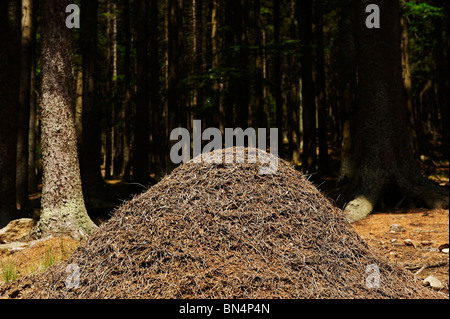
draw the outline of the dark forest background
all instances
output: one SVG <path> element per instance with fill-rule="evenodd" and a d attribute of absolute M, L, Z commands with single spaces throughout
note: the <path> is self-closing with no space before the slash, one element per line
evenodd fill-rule
<path fill-rule="evenodd" d="M 274 127 L 279 128 L 279 155 L 310 175 L 317 186 L 337 198 L 352 177 L 350 168 L 358 123 L 359 92 L 358 65 L 360 17 L 358 10 L 361 1 L 277 0 L 82 0 L 73 2 L 81 8 L 81 28 L 72 30 L 72 41 L 74 114 L 83 191 L 91 215 L 111 210 L 106 203 L 116 203 L 144 190 L 169 173 L 174 167 L 169 158 L 171 143 L 169 136 L 172 129 L 181 126 L 192 132 L 192 119 L 201 119 L 203 128 Z M 400 47 L 404 102 L 407 113 L 407 134 L 414 158 L 426 175 L 438 166 L 448 169 L 449 70 L 448 65 L 449 39 L 448 10 L 449 2 L 442 0 L 399 0 L 399 12 L 386 12 L 380 5 L 381 15 L 394 15 L 400 25 Z M 20 58 L 20 105 L 14 112 L 2 112 L 2 135 L 16 132 L 15 177 L 8 177 L 5 170 L 1 171 L 3 203 L 15 197 L 14 216 L 26 215 L 39 205 L 32 195 L 39 192 L 42 181 L 42 152 L 40 135 L 41 105 L 41 63 L 40 59 L 42 15 L 40 1 L 23 1 L 33 13 L 28 27 L 22 23 L 22 40 Z M 4 72 L 0 98 L 7 104 L 10 82 Z M 7 163 L 8 153 L 0 149 L 0 162 Z M 382 24 L 381 31 L 386 34 L 394 32 Z M 2 37 L 8 37 L 8 31 L 1 29 Z"/>

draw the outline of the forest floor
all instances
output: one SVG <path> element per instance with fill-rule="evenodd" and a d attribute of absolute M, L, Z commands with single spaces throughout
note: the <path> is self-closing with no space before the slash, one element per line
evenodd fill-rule
<path fill-rule="evenodd" d="M 442 291 L 447 294 L 449 293 L 449 254 L 445 252 L 449 244 L 449 210 L 439 209 L 407 208 L 375 211 L 365 219 L 352 223 L 355 230 L 375 251 L 380 256 L 392 263 L 407 269 L 414 274 L 419 272 L 416 276 L 420 281 L 432 274 L 446 287 Z M 42 271 L 68 257 L 80 243 L 70 238 L 52 238 L 29 248 L 12 252 L 0 251 L 0 283 L 10 280 L 16 280 L 25 275 Z M 448 171 L 448 161 L 435 165 L 432 172 L 428 171 L 426 175 L 443 186 L 449 186 Z M 117 183 L 110 183 L 110 187 L 117 187 L 117 194 L 123 194 L 121 200 L 127 199 L 122 187 Z M 96 222 L 100 223 L 105 219 L 100 216 Z M 428 168 L 422 167 L 424 172 Z"/>
<path fill-rule="evenodd" d="M 399 265 L 415 274 L 423 267 L 424 269 L 415 277 L 422 280 L 431 275 L 438 279 L 446 287 L 442 291 L 449 294 L 449 254 L 441 251 L 449 246 L 449 210 L 437 209 L 432 210 L 426 209 L 400 209 L 383 212 L 374 212 L 366 218 L 352 224 L 355 230 L 375 251 L 378 255 L 383 257 L 391 263 Z"/>

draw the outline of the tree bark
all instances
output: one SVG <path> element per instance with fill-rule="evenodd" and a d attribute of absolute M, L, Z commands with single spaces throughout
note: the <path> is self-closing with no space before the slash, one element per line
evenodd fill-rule
<path fill-rule="evenodd" d="M 405 99 L 407 107 L 408 113 L 408 121 L 411 140 L 411 144 L 412 150 L 418 151 L 418 147 L 416 129 L 416 125 L 414 117 L 413 103 L 412 88 L 412 83 L 411 68 L 409 58 L 409 39 L 407 27 L 407 22 L 405 17 L 401 17 L 401 41 L 402 63 L 402 73 L 403 81 L 405 92 Z"/>
<path fill-rule="evenodd" d="M 250 90 L 249 66 L 250 60 L 249 62 L 248 41 L 248 32 L 247 28 L 249 16 L 248 13 L 249 9 L 247 0 L 242 0 L 240 1 L 234 1 L 235 5 L 235 18 L 234 22 L 236 31 L 236 44 L 240 47 L 239 54 L 237 58 L 237 69 L 240 74 L 238 79 L 233 80 L 235 98 L 234 99 L 236 119 L 236 126 L 244 129 L 248 127 Z"/>
<path fill-rule="evenodd" d="M 97 66 L 98 52 L 98 37 L 97 24 L 98 0 L 82 0 L 81 17 L 83 24 L 80 37 L 81 41 L 83 78 L 82 101 L 82 123 L 81 161 L 81 173 L 83 185 L 84 196 L 101 198 L 103 195 L 103 181 L 101 173 L 101 127 L 100 125 L 102 109 L 97 96 L 97 78 L 98 70 Z"/>
<path fill-rule="evenodd" d="M 32 60 L 31 71 L 31 82 L 30 111 L 29 126 L 28 159 L 28 191 L 30 194 L 36 192 L 38 187 L 38 181 L 36 169 L 36 150 L 37 138 L 39 127 L 39 117 L 37 114 L 37 97 L 38 93 L 36 87 L 36 76 L 35 72 L 36 66 L 36 59 L 33 54 Z M 35 36 L 32 37 L 35 39 Z"/>
<path fill-rule="evenodd" d="M 16 154 L 17 132 L 17 111 L 19 108 L 19 84 L 20 62 L 20 53 L 21 1 L 17 0 L 5 0 L 0 2 L 0 39 L 1 43 L 0 48 L 0 96 L 0 229 L 4 226 L 12 219 L 16 216 Z"/>
<path fill-rule="evenodd" d="M 356 120 L 356 45 L 357 13 L 358 0 L 347 0 L 339 2 L 338 12 L 341 18 L 338 23 L 339 31 L 337 35 L 337 43 L 339 43 L 336 56 L 337 62 L 337 75 L 338 79 L 336 85 L 337 105 L 333 109 L 334 116 L 336 125 L 335 126 L 336 136 L 340 135 L 341 147 L 341 161 L 339 170 L 338 185 L 342 186 L 346 184 L 352 179 L 354 172 L 354 166 L 353 155 Z"/>
<path fill-rule="evenodd" d="M 255 84 L 255 89 L 254 96 L 255 94 L 254 116 L 253 118 L 255 122 L 251 125 L 254 127 L 267 127 L 267 120 L 265 116 L 264 109 L 263 82 L 263 63 L 262 40 L 262 21 L 260 13 L 261 7 L 261 0 L 254 0 L 254 16 L 255 24 L 254 22 L 255 45 L 256 49 L 254 78 Z"/>
<path fill-rule="evenodd" d="M 30 108 L 30 101 L 31 65 L 33 49 L 33 42 L 32 38 L 33 34 L 33 0 L 22 0 L 22 17 L 21 56 L 20 85 L 20 106 L 18 114 L 17 153 L 16 191 L 17 195 L 16 201 L 18 210 L 25 209 L 29 202 L 28 195 L 28 144 Z"/>
<path fill-rule="evenodd" d="M 318 136 L 319 156 L 318 163 L 319 171 L 323 174 L 329 173 L 330 171 L 328 155 L 328 140 L 327 135 L 328 131 L 327 124 L 327 104 L 326 95 L 325 72 L 324 44 L 323 23 L 323 5 L 322 1 L 315 1 L 314 7 L 316 43 L 316 71 L 317 93 L 317 104 L 318 126 Z"/>
<path fill-rule="evenodd" d="M 67 28 L 65 24 L 65 7 L 70 4 L 70 0 L 43 0 L 42 5 L 42 48 L 41 52 L 42 74 L 42 130 L 43 182 L 41 206 L 42 204 L 41 216 L 36 228 L 36 234 L 41 236 L 46 233 L 63 234 L 68 234 L 75 238 L 84 237 L 97 228 L 89 217 L 86 210 L 82 191 L 77 148 L 77 140 L 74 119 L 74 85 L 72 77 L 72 30 Z"/>
<path fill-rule="evenodd" d="M 302 165 L 304 171 L 315 170 L 317 161 L 316 150 L 316 113 L 313 78 L 312 67 L 313 63 L 312 54 L 313 37 L 312 28 L 313 0 L 299 0 L 299 30 L 301 45 L 301 56 L 300 60 L 301 66 L 302 90 L 302 100 L 303 108 L 302 112 L 303 132 L 303 142 Z"/>
<path fill-rule="evenodd" d="M 135 181 L 144 184 L 149 181 L 149 172 L 148 168 L 149 164 L 148 158 L 149 154 L 149 96 L 148 92 L 149 88 L 148 75 L 148 41 L 149 37 L 148 26 L 148 3 L 144 0 L 135 1 L 137 18 L 136 25 L 137 34 L 136 41 L 137 69 L 136 88 L 136 113 L 134 139 L 133 168 L 133 177 Z"/>
<path fill-rule="evenodd" d="M 152 136 L 152 153 L 154 154 L 155 162 L 154 168 L 156 180 L 159 180 L 165 174 L 165 156 L 163 155 L 169 153 L 165 148 L 165 144 L 163 140 L 164 136 L 159 132 L 163 132 L 162 117 L 160 90 L 160 83 L 159 79 L 160 73 L 159 58 L 158 51 L 159 47 L 158 32 L 158 2 L 153 0 L 150 4 L 150 11 L 149 15 L 150 19 L 149 46 L 150 44 L 149 55 L 150 60 L 149 65 L 149 81 L 150 87 L 149 91 L 150 95 L 151 119 L 152 126 L 150 129 Z"/>
<path fill-rule="evenodd" d="M 123 122 L 123 160 L 121 172 L 122 180 L 127 182 L 130 181 L 131 175 L 131 134 L 130 120 L 131 106 L 131 90 L 130 86 L 131 74 L 131 36 L 130 13 L 130 0 L 123 0 L 124 11 L 123 16 L 125 45 L 124 64 L 124 99 L 122 107 L 122 112 L 121 114 Z"/>
<path fill-rule="evenodd" d="M 371 29 L 366 28 L 365 23 L 366 14 L 365 7 L 374 1 L 359 0 L 358 69 L 358 102 L 357 129 L 354 152 L 355 174 L 344 194 L 344 199 L 350 199 L 344 211 L 351 222 L 366 217 L 374 208 L 376 204 L 382 201 L 388 203 L 397 203 L 406 198 L 431 208 L 448 208 L 448 190 L 440 188 L 429 180 L 421 176 L 412 154 L 407 126 L 407 117 L 402 78 L 400 40 L 400 28 L 399 5 L 398 1 L 382 0 L 375 1 L 381 10 L 380 17 L 380 29 L 375 28 Z"/>
<path fill-rule="evenodd" d="M 283 138 L 284 132 L 284 128 L 282 92 L 281 58 L 280 35 L 280 4 L 278 0 L 273 0 L 273 16 L 275 53 L 274 54 L 273 72 L 274 92 L 275 103 L 276 117 L 276 126 L 278 129 L 278 154 L 280 158 L 284 158 Z"/>

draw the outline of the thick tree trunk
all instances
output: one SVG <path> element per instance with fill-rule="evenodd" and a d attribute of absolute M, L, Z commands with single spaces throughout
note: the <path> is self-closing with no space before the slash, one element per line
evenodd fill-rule
<path fill-rule="evenodd" d="M 42 235 L 46 233 L 68 234 L 74 237 L 83 237 L 92 232 L 96 227 L 87 214 L 82 191 L 77 149 L 77 142 L 74 119 L 74 86 L 72 76 L 72 59 L 71 42 L 72 31 L 65 26 L 65 7 L 70 4 L 70 0 L 43 0 L 42 5 L 42 49 L 41 53 L 42 73 L 42 138 L 43 171 L 42 207 L 41 216 L 36 229 L 37 235 Z"/>
<path fill-rule="evenodd" d="M 412 155 L 407 125 L 407 117 L 402 78 L 400 42 L 400 28 L 399 5 L 398 1 L 384 0 L 375 1 L 381 10 L 380 17 L 381 28 L 368 29 L 365 25 L 365 7 L 374 1 L 360 0 L 359 5 L 359 26 L 358 85 L 359 98 L 358 105 L 357 130 L 354 153 L 355 173 L 345 193 L 345 198 L 350 200 L 345 209 L 346 214 L 350 220 L 357 220 L 366 217 L 379 202 L 398 203 L 406 198 L 413 200 L 419 204 L 434 208 L 448 207 L 448 190 L 441 189 L 429 180 L 422 177 Z"/>
<path fill-rule="evenodd" d="M 0 48 L 0 228 L 6 225 L 9 221 L 15 217 L 16 209 L 16 157 L 17 127 L 17 111 L 19 108 L 19 84 L 20 62 L 20 52 L 21 0 L 4 0 L 0 2 L 0 39 L 1 43 Z"/>

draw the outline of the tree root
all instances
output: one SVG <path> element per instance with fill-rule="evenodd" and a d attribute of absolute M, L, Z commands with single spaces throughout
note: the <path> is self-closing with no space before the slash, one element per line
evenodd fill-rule
<path fill-rule="evenodd" d="M 411 201 L 418 205 L 433 209 L 449 209 L 449 197 L 448 188 L 442 187 L 423 177 L 417 178 L 417 177 L 409 179 L 402 176 L 394 176 L 390 179 L 382 178 L 378 182 L 374 182 L 376 179 L 371 179 L 373 183 L 367 183 L 356 192 L 354 185 L 352 194 L 347 191 L 346 198 L 354 198 L 345 205 L 344 213 L 349 221 L 352 222 L 365 218 L 372 212 L 376 204 L 384 200 L 384 197 L 393 195 L 392 184 L 394 184 L 395 190 L 399 192 L 400 200 L 396 207 L 407 198 Z M 389 181 L 395 181 L 395 183 L 389 183 Z"/>

